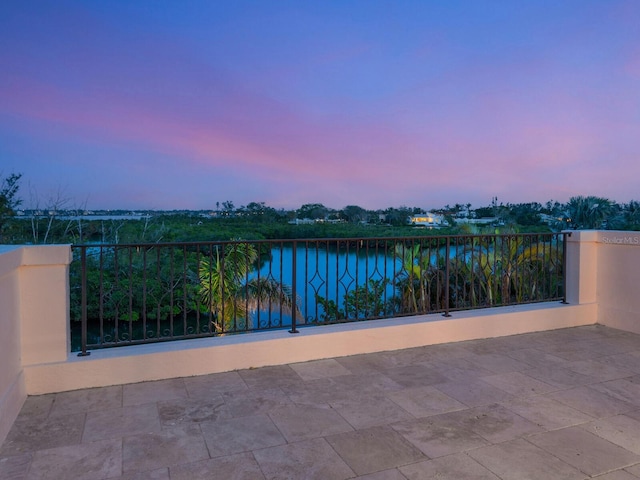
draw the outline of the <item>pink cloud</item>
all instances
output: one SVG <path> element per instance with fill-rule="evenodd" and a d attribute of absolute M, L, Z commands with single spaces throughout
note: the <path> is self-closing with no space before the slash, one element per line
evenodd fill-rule
<path fill-rule="evenodd" d="M 150 33 L 118 32 L 89 16 L 80 15 L 101 40 L 66 50 L 52 38 L 57 55 L 29 63 L 21 59 L 31 52 L 22 44 L 18 54 L 1 54 L 11 67 L 0 79 L 0 113 L 30 126 L 34 138 L 52 137 L 93 146 L 96 152 L 119 146 L 126 155 L 112 162 L 129 165 L 135 175 L 156 175 L 154 186 L 135 193 L 134 201 L 147 201 L 161 187 L 179 179 L 193 192 L 204 172 L 233 194 L 233 182 L 246 182 L 259 201 L 277 198 L 286 205 L 320 201 L 381 207 L 393 204 L 424 202 L 424 207 L 462 201 L 488 202 L 495 194 L 507 201 L 538 201 L 597 190 L 611 196 L 630 194 L 629 178 L 639 177 L 638 152 L 637 89 L 625 78 L 583 66 L 565 69 L 562 55 L 532 48 L 476 58 L 468 53 L 430 70 L 404 66 L 399 72 L 380 72 L 395 88 L 383 88 L 374 95 L 349 97 L 370 79 L 367 75 L 376 69 L 367 64 L 350 88 L 332 90 L 325 96 L 321 80 L 307 91 L 305 82 L 314 81 L 315 67 L 344 66 L 376 52 L 374 40 L 319 50 L 300 62 L 270 65 L 250 77 L 213 67 L 211 58 L 197 57 L 186 39 Z M 438 40 L 427 48 L 416 46 L 415 55 L 426 54 L 419 62 L 436 62 L 451 54 L 452 46 L 440 31 L 425 38 Z M 640 74 L 640 55 L 637 49 L 620 64 L 610 61 L 635 78 Z M 577 44 L 583 37 L 574 33 L 559 37 Z M 626 171 L 616 188 L 614 165 Z M 71 38 L 82 41 L 90 33 L 76 32 Z M 287 89 L 300 89 L 300 95 L 288 95 Z"/>

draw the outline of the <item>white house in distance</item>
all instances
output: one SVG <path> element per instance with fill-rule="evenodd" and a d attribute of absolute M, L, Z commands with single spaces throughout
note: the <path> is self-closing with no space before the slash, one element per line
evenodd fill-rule
<path fill-rule="evenodd" d="M 409 218 L 410 223 L 414 226 L 429 227 L 441 227 L 446 225 L 446 221 L 442 215 L 435 214 L 431 212 L 422 214 L 414 215 Z"/>

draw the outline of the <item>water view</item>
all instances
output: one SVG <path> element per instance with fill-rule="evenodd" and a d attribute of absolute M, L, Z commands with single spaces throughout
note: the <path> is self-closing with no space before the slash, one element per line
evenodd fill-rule
<path fill-rule="evenodd" d="M 258 330 L 291 327 L 294 311 L 297 325 L 313 325 L 542 301 L 563 297 L 563 234 L 521 234 L 516 235 L 452 236 L 361 239 L 235 242 L 131 245 L 90 245 L 74 247 L 74 261 L 71 268 L 71 319 L 76 324 L 84 318 L 97 343 L 237 333 Z"/>
<path fill-rule="evenodd" d="M 393 296 L 392 278 L 401 268 L 400 262 L 394 259 L 392 254 L 378 251 L 354 250 L 331 248 L 296 248 L 296 275 L 295 284 L 297 294 L 300 298 L 300 305 L 304 320 L 313 320 L 326 313 L 321 305 L 317 301 L 317 296 L 336 303 L 338 308 L 345 309 L 345 296 L 356 288 L 366 286 L 369 280 L 380 281 L 386 278 L 390 281 L 383 292 L 387 300 Z M 292 247 L 278 247 L 271 250 L 271 259 L 264 263 L 255 275 L 262 277 L 271 277 L 287 285 L 293 286 L 293 268 L 294 260 Z M 290 323 L 290 316 L 285 320 Z"/>

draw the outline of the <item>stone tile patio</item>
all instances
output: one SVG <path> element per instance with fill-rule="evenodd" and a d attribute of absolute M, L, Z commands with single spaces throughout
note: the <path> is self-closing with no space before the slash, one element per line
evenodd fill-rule
<path fill-rule="evenodd" d="M 591 326 L 493 339 L 472 341 L 210 375 L 29 397 L 0 451 L 0 476 L 3 480 L 34 479 L 155 479 L 221 479 L 228 480 L 303 479 L 336 480 L 355 478 L 373 480 L 456 479 L 572 479 L 631 480 L 640 478 L 640 336 L 599 326 Z"/>

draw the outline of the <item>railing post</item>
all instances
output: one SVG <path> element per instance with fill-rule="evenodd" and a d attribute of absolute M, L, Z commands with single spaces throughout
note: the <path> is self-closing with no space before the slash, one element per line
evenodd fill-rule
<path fill-rule="evenodd" d="M 297 279 L 296 275 L 297 265 L 297 242 L 298 241 L 294 240 L 292 246 L 292 284 L 291 288 L 293 303 L 291 325 L 291 330 L 289 330 L 289 333 L 294 334 L 299 332 L 296 327 L 297 301 L 297 285 L 296 287 Z"/>
<path fill-rule="evenodd" d="M 443 315 L 445 317 L 449 317 L 451 316 L 449 312 L 450 306 L 450 241 L 451 237 L 447 235 L 446 239 L 445 262 L 446 267 L 445 270 L 445 311 Z"/>
<path fill-rule="evenodd" d="M 562 252 L 563 256 L 563 295 L 562 304 L 568 304 L 567 299 L 567 278 L 568 274 L 567 269 L 567 239 L 571 236 L 571 232 L 561 232 L 563 244 Z"/>
<path fill-rule="evenodd" d="M 91 354 L 87 350 L 87 276 L 86 253 L 86 247 L 80 247 L 81 257 L 81 352 L 78 353 L 78 356 L 87 356 Z"/>

